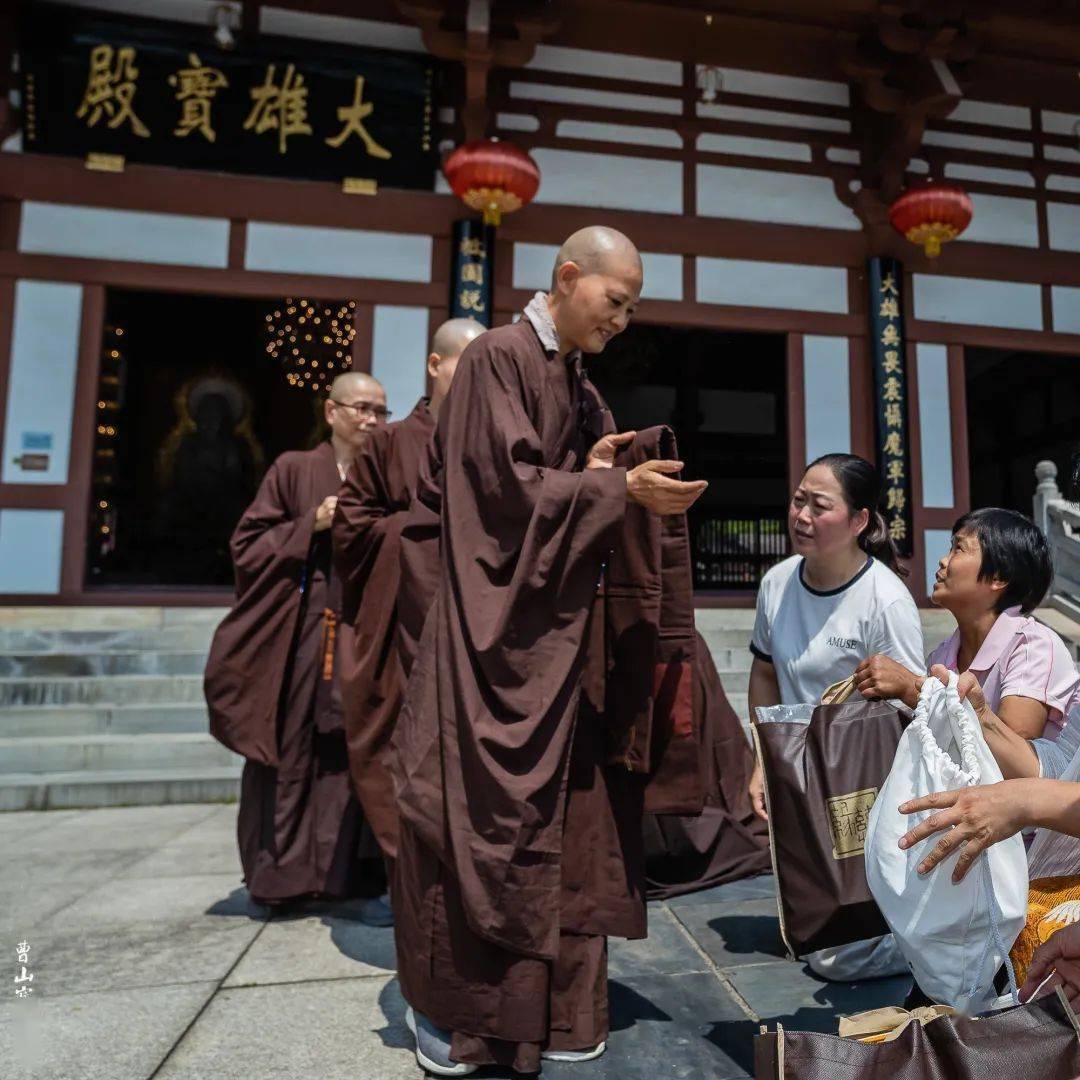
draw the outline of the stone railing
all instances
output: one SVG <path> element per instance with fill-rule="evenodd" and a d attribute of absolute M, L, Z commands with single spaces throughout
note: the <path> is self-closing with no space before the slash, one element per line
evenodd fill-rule
<path fill-rule="evenodd" d="M 1048 537 L 1055 566 L 1055 577 L 1046 603 L 1080 622 L 1080 506 L 1065 499 L 1057 484 L 1057 466 L 1051 461 L 1041 461 L 1036 465 L 1035 474 L 1038 481 L 1033 502 L 1035 521 Z"/>

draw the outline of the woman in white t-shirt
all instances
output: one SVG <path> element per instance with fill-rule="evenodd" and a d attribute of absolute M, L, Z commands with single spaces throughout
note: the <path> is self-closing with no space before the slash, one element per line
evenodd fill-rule
<path fill-rule="evenodd" d="M 882 486 L 872 464 L 852 454 L 829 454 L 811 463 L 794 493 L 789 508 L 788 523 L 794 555 L 771 569 L 761 583 L 751 647 L 754 656 L 749 683 L 749 710 L 780 704 L 817 703 L 828 686 L 852 676 L 861 662 L 879 652 L 916 671 L 924 661 L 921 621 L 912 596 L 902 581 L 897 551 L 878 507 Z M 895 974 L 907 969 L 890 935 L 809 955 L 806 960 L 817 974 L 830 979 L 867 978 Z M 761 770 L 757 762 L 749 786 L 755 812 L 767 819 Z"/>
<path fill-rule="evenodd" d="M 922 626 L 913 598 L 901 579 L 897 552 L 878 507 L 881 487 L 875 468 L 859 456 L 832 453 L 813 461 L 793 494 L 787 517 L 794 555 L 772 568 L 764 577 L 758 595 L 755 625 L 750 647 L 754 656 L 749 683 L 750 716 L 756 708 L 781 704 L 817 703 L 829 685 L 852 676 L 861 662 L 880 652 L 912 670 L 924 670 Z M 756 767 L 749 787 L 756 813 L 767 818 L 760 767 Z"/>

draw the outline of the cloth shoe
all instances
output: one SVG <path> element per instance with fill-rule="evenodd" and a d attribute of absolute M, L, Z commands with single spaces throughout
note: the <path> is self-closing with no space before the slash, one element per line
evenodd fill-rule
<path fill-rule="evenodd" d="M 541 1059 L 567 1063 L 577 1063 L 590 1061 L 598 1058 L 606 1051 L 606 1041 L 602 1041 L 594 1048 L 578 1051 L 560 1051 L 548 1050 L 541 1053 Z"/>
<path fill-rule="evenodd" d="M 394 926 L 394 918 L 388 893 L 380 897 L 361 900 L 359 907 L 359 916 L 361 921 L 367 925 L 382 928 Z"/>
<path fill-rule="evenodd" d="M 433 1075 L 450 1077 L 471 1075 L 479 1066 L 455 1062 L 450 1058 L 451 1035 L 437 1028 L 424 1015 L 415 1013 L 411 1006 L 406 1009 L 406 1023 L 416 1040 L 416 1059 L 421 1068 Z"/>

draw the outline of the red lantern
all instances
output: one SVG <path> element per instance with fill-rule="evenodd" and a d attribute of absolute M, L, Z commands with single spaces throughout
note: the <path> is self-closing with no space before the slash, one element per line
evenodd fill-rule
<path fill-rule="evenodd" d="M 972 219 L 973 209 L 971 199 L 963 189 L 955 185 L 943 183 L 931 183 L 925 186 L 906 191 L 890 207 L 889 218 L 893 227 L 910 242 L 922 245 L 928 257 L 935 258 L 940 254 L 942 244 L 953 239 L 964 231 Z"/>
<path fill-rule="evenodd" d="M 472 209 L 482 211 L 485 223 L 496 226 L 500 224 L 502 214 L 515 211 L 530 202 L 537 192 L 540 181 L 540 170 L 530 155 L 511 143 L 491 139 L 471 142 L 456 148 L 444 162 L 443 171 L 454 193 Z"/>

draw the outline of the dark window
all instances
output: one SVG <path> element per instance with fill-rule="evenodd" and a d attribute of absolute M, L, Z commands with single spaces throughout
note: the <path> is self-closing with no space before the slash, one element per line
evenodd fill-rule
<path fill-rule="evenodd" d="M 614 339 L 601 355 L 586 358 L 588 373 L 606 398 L 621 431 L 668 423 L 675 431 L 687 478 L 707 478 L 711 486 L 690 513 L 695 589 L 702 591 L 755 590 L 764 571 L 789 553 L 785 511 L 788 503 L 785 340 L 782 335 L 739 333 L 636 324 Z"/>

